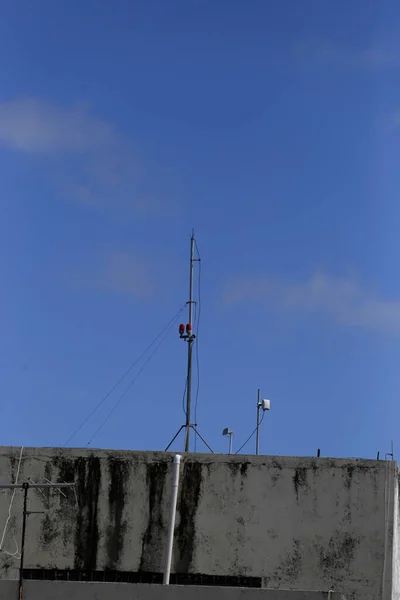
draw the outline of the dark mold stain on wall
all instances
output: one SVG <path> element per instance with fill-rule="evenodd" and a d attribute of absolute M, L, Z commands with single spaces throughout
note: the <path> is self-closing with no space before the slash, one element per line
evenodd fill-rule
<path fill-rule="evenodd" d="M 74 489 L 54 489 L 46 488 L 42 490 L 34 490 L 38 498 L 42 503 L 45 513 L 41 522 L 40 536 L 39 539 L 43 550 L 50 553 L 53 559 L 57 561 L 57 547 L 53 543 L 57 541 L 61 541 L 65 548 L 70 546 L 74 538 L 74 532 L 77 515 L 77 509 Z M 55 483 L 74 483 L 75 479 L 75 475 L 74 460 L 59 455 L 47 461 L 44 467 L 44 481 Z M 43 480 L 43 476 L 37 475 L 35 479 Z M 57 475 L 53 472 L 57 470 Z"/>
<path fill-rule="evenodd" d="M 273 458 L 271 462 L 272 465 L 274 469 L 278 469 L 278 470 L 282 471 L 282 466 L 280 462 L 275 458 Z"/>
<path fill-rule="evenodd" d="M 58 536 L 59 532 L 55 520 L 50 517 L 49 514 L 45 514 L 42 522 L 41 529 L 41 543 L 44 548 L 48 547 Z"/>
<path fill-rule="evenodd" d="M 130 471 L 130 463 L 110 456 L 108 459 L 108 469 L 110 482 L 108 495 L 109 507 L 109 524 L 107 528 L 107 569 L 116 570 L 123 548 L 124 540 L 127 524 L 123 517 L 123 513 L 125 502 L 127 483 Z"/>
<path fill-rule="evenodd" d="M 15 457 L 12 453 L 9 457 L 11 472 L 11 476 L 13 483 L 15 480 L 16 462 L 17 462 Z"/>
<path fill-rule="evenodd" d="M 277 470 L 279 471 L 274 470 L 271 475 L 272 487 L 276 487 L 275 486 L 281 478 L 281 471 Z"/>
<path fill-rule="evenodd" d="M 77 459 L 67 458 L 63 455 L 59 455 L 54 462 L 54 464 L 58 470 L 58 477 L 57 482 L 71 483 L 75 481 L 76 472 L 77 468 L 77 464 L 79 460 L 85 460 L 83 459 Z"/>
<path fill-rule="evenodd" d="M 231 472 L 233 478 L 235 478 L 241 468 L 241 464 L 237 462 L 229 462 L 228 461 L 227 466 Z"/>
<path fill-rule="evenodd" d="M 240 472 L 242 477 L 245 477 L 247 474 L 248 467 L 250 463 L 248 462 L 242 462 L 240 468 Z"/>
<path fill-rule="evenodd" d="M 362 476 L 367 474 L 371 474 L 371 468 L 367 466 L 360 464 L 354 463 L 356 464 L 351 464 L 347 465 L 344 469 L 345 486 L 349 489 L 353 485 L 354 481 L 354 475 Z"/>
<path fill-rule="evenodd" d="M 265 578 L 265 585 L 275 589 L 282 587 L 284 588 L 287 584 L 295 584 L 301 574 L 302 566 L 302 561 L 301 544 L 299 539 L 293 539 L 292 544 L 292 548 L 283 557 L 279 566 L 270 577 Z"/>
<path fill-rule="evenodd" d="M 351 465 L 346 468 L 345 485 L 348 489 L 351 487 L 353 476 L 355 469 L 356 468 L 352 465 Z"/>
<path fill-rule="evenodd" d="M 282 475 L 282 467 L 280 463 L 275 459 L 273 459 L 272 462 L 271 475 L 272 487 L 275 487 L 279 480 L 281 479 Z"/>
<path fill-rule="evenodd" d="M 155 462 L 147 465 L 147 470 L 146 477 L 148 493 L 148 524 L 142 542 L 142 549 L 140 567 L 141 572 L 157 571 L 163 555 L 165 539 L 164 536 L 164 526 L 162 517 L 164 500 L 163 499 L 165 479 L 168 468 L 167 462 Z"/>
<path fill-rule="evenodd" d="M 302 557 L 300 549 L 300 540 L 294 538 L 293 542 L 292 551 L 288 554 L 286 558 L 283 562 L 282 566 L 284 570 L 286 581 L 290 583 L 294 583 L 298 578 L 301 572 L 301 567 Z"/>
<path fill-rule="evenodd" d="M 232 479 L 236 479 L 236 478 L 240 473 L 240 489 L 243 490 L 243 489 L 247 475 L 248 465 L 249 467 L 249 462 L 236 462 L 228 461 L 227 466 L 231 473 Z"/>
<path fill-rule="evenodd" d="M 99 495 L 101 479 L 101 470 L 99 458 L 92 455 L 88 459 L 78 458 L 75 462 L 76 482 L 78 505 L 78 511 L 75 534 L 75 569 L 96 570 L 98 544 L 99 540 L 98 516 L 99 502 Z"/>
<path fill-rule="evenodd" d="M 59 499 L 60 503 L 59 507 L 58 522 L 62 527 L 62 531 L 63 543 L 65 548 L 69 547 L 71 541 L 74 537 L 74 533 L 78 507 L 77 494 L 77 488 L 66 490 L 64 494 L 59 495 Z M 68 459 L 63 456 L 59 456 L 55 464 L 58 470 L 57 482 L 64 483 L 75 483 L 76 477 L 76 460 L 72 459 Z"/>
<path fill-rule="evenodd" d="M 245 485 L 248 472 L 248 467 L 250 463 L 249 462 L 245 462 L 241 464 L 240 471 L 241 479 L 240 490 L 243 491 Z"/>
<path fill-rule="evenodd" d="M 295 470 L 293 477 L 293 482 L 295 490 L 297 502 L 299 502 L 299 493 L 301 489 L 306 490 L 309 488 L 307 478 L 307 469 L 298 467 Z"/>
<path fill-rule="evenodd" d="M 50 488 L 46 488 L 42 490 L 36 490 L 36 492 L 46 498 L 46 509 L 49 510 L 50 508 L 50 498 L 51 490 Z M 45 466 L 44 474 L 45 478 L 45 481 L 53 481 L 52 478 L 52 462 L 48 461 Z"/>
<path fill-rule="evenodd" d="M 184 464 L 179 506 L 180 522 L 177 532 L 177 542 L 178 554 L 176 562 L 176 572 L 183 574 L 188 573 L 193 559 L 195 540 L 195 518 L 201 493 L 202 477 L 202 465 L 199 463 L 189 462 Z"/>
<path fill-rule="evenodd" d="M 347 533 L 339 532 L 331 538 L 327 549 L 320 548 L 320 565 L 325 577 L 327 581 L 333 584 L 342 580 L 345 576 L 350 574 L 352 569 L 352 562 L 353 562 L 358 541 L 355 537 Z"/>

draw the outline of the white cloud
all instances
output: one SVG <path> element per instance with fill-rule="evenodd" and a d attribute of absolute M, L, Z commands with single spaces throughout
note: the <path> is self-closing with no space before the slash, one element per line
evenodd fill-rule
<path fill-rule="evenodd" d="M 150 270 L 148 262 L 142 257 L 124 253 L 119 253 L 115 252 L 107 255 L 101 274 L 96 278 L 95 283 L 98 288 L 111 292 L 131 295 L 139 299 L 144 299 L 152 295 L 154 288 L 150 274 Z"/>
<path fill-rule="evenodd" d="M 377 124 L 380 129 L 384 131 L 389 132 L 393 130 L 397 130 L 400 125 L 400 111 L 397 110 L 389 114 L 384 117 L 377 120 Z"/>
<path fill-rule="evenodd" d="M 400 332 L 400 300 L 391 300 L 382 298 L 359 285 L 355 280 L 331 277 L 320 272 L 317 272 L 304 282 L 296 284 L 286 284 L 271 280 L 266 277 L 241 278 L 229 282 L 224 289 L 224 298 L 227 303 L 239 303 L 247 301 L 264 302 L 266 306 L 281 309 L 328 315 L 336 322 L 346 325 L 381 331 Z"/>
<path fill-rule="evenodd" d="M 370 48 L 364 49 L 337 47 L 330 45 L 322 45 L 318 51 L 319 58 L 326 61 L 335 62 L 344 66 L 377 68 L 398 65 L 400 62 L 400 52 L 386 50 L 382 48 Z"/>
<path fill-rule="evenodd" d="M 396 66 L 400 65 L 400 47 L 383 47 L 377 45 L 365 48 L 346 46 L 324 41 L 314 41 L 297 46 L 295 50 L 296 56 L 301 58 L 304 63 L 325 65 L 329 64 L 347 68 L 368 68 L 372 69 Z"/>
<path fill-rule="evenodd" d="M 143 163 L 132 142 L 124 137 L 113 124 L 99 118 L 80 107 L 57 106 L 35 98 L 0 102 L 0 147 L 30 156 L 35 160 L 36 172 L 55 185 L 62 197 L 91 205 L 119 206 L 125 212 L 131 208 L 136 212 L 162 212 L 166 205 L 170 211 L 175 202 L 177 182 L 168 175 L 166 180 L 166 170 L 155 164 Z"/>
<path fill-rule="evenodd" d="M 91 116 L 80 109 L 56 107 L 34 98 L 29 98 L 0 103 L 0 140 L 1 144 L 19 151 L 30 153 L 45 153 L 65 151 L 90 151 L 99 150 L 112 144 L 116 137 L 112 127 L 107 123 Z"/>

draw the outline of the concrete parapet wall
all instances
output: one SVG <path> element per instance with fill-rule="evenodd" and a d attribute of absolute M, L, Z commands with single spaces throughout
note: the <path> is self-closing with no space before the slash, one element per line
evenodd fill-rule
<path fill-rule="evenodd" d="M 271 589 L 318 590 L 338 589 L 353 600 L 392 600 L 392 582 L 394 577 L 400 581 L 399 568 L 393 568 L 397 537 L 394 491 L 397 486 L 397 465 L 393 462 L 359 460 L 189 454 L 183 457 L 175 534 L 172 573 L 261 578 L 264 586 Z M 87 574 L 114 571 L 130 573 L 162 573 L 171 488 L 172 454 L 152 452 L 124 452 L 47 448 L 26 448 L 22 455 L 20 478 L 36 481 L 75 482 L 75 491 L 30 490 L 28 510 L 45 513 L 28 516 L 25 568 L 68 570 Z M 0 557 L 0 577 L 16 578 L 19 564 L 15 555 L 21 534 L 22 492 L 15 494 L 11 518 Z M 20 448 L 0 448 L 0 483 L 15 480 L 20 454 Z M 0 493 L 0 533 L 7 519 L 11 493 Z"/>
<path fill-rule="evenodd" d="M 325 592 L 316 592 L 233 588 L 182 586 L 134 585 L 128 584 L 41 582 L 28 581 L 24 585 L 24 600 L 346 600 L 341 594 Z M 17 596 L 17 582 L 3 580 L 0 584 L 0 600 L 15 600 Z"/>

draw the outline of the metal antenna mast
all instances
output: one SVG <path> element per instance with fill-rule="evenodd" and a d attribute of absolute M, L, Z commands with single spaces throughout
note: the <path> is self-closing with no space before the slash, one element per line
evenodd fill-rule
<path fill-rule="evenodd" d="M 192 428 L 195 433 L 213 454 L 212 449 L 200 434 L 197 429 L 197 424 L 191 424 L 191 401 L 192 379 L 192 363 L 193 345 L 197 336 L 193 332 L 193 306 L 195 302 L 193 299 L 193 285 L 194 263 L 200 261 L 200 258 L 195 258 L 194 254 L 195 250 L 195 242 L 194 231 L 192 231 L 190 242 L 190 259 L 189 294 L 188 306 L 189 310 L 188 321 L 187 325 L 181 324 L 179 327 L 179 332 L 180 338 L 186 341 L 188 345 L 187 374 L 186 391 L 186 422 L 178 431 L 165 450 L 167 451 L 183 429 L 185 428 L 184 451 L 189 453 L 190 447 L 190 431 Z"/>
<path fill-rule="evenodd" d="M 186 340 L 188 344 L 188 355 L 187 378 L 186 412 L 185 438 L 184 447 L 185 452 L 189 452 L 189 446 L 191 422 L 191 394 L 192 372 L 192 356 L 193 344 L 195 339 L 195 335 L 192 330 L 193 308 L 193 284 L 194 262 L 195 261 L 194 254 L 194 249 L 195 243 L 194 232 L 192 232 L 190 250 L 190 262 L 189 295 L 189 299 L 188 303 L 189 309 L 189 321 L 186 327 Z"/>

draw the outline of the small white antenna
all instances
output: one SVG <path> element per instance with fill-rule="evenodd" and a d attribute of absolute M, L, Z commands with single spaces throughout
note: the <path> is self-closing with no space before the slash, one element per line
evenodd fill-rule
<path fill-rule="evenodd" d="M 257 416 L 256 439 L 256 455 L 260 454 L 259 453 L 259 432 L 261 420 L 260 419 L 260 414 L 261 410 L 264 411 L 269 411 L 271 407 L 270 402 L 271 401 L 266 399 L 262 400 L 261 399 L 261 391 L 262 390 L 258 389 L 257 404 Z"/>
<path fill-rule="evenodd" d="M 234 433 L 233 431 L 228 428 L 224 428 L 223 432 L 222 433 L 223 436 L 229 436 L 229 454 L 232 454 L 232 440 Z"/>

